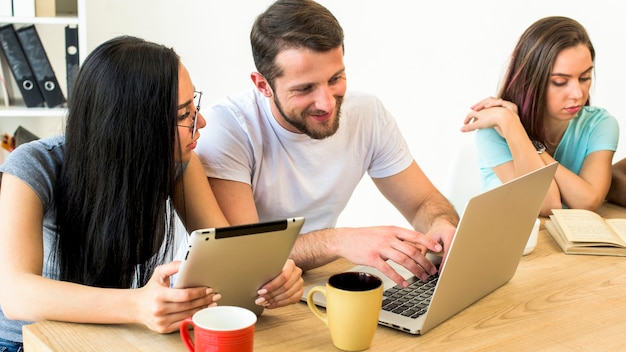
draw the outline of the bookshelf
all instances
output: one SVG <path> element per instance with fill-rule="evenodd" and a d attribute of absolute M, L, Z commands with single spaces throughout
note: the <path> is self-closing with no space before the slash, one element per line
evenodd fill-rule
<path fill-rule="evenodd" d="M 6 107 L 2 106 L 4 107 L 0 107 L 0 118 L 8 118 L 31 117 L 57 117 L 62 118 L 66 116 L 67 110 L 66 108 L 62 107 L 49 108 L 45 107 L 38 107 L 30 108 L 22 106 L 14 106 Z"/>
<path fill-rule="evenodd" d="M 38 136 L 43 138 L 63 132 L 65 120 L 67 115 L 67 109 L 64 104 L 52 108 L 46 107 L 26 107 L 21 94 L 11 70 L 2 62 L 2 74 L 9 98 L 8 105 L 2 88 L 0 86 L 0 134 L 5 133 L 12 134 L 19 126 L 23 126 Z M 0 25 L 13 24 L 16 29 L 26 26 L 35 25 L 62 92 L 67 100 L 67 72 L 65 40 L 65 26 L 77 27 L 79 40 L 84 39 L 85 22 L 80 20 L 80 9 L 74 13 L 58 13 L 53 17 L 0 16 Z M 64 1 L 76 1 L 76 9 L 84 6 L 84 0 L 63 0 Z M 0 150 L 0 165 L 8 155 L 6 151 Z M 84 55 L 80 50 L 82 43 L 78 44 L 81 63 Z M 0 55 L 0 62 L 5 60 L 4 56 Z M 60 9 L 57 2 L 57 12 Z"/>
<path fill-rule="evenodd" d="M 80 8 L 84 6 L 86 0 L 63 0 L 64 6 L 75 2 L 74 9 L 68 11 L 76 13 L 68 13 L 60 8 L 59 1 L 56 6 L 57 13 L 55 17 L 19 16 L 0 16 L 0 25 L 13 24 L 16 29 L 31 25 L 35 26 L 63 94 L 67 100 L 67 72 L 65 38 L 65 26 L 78 28 L 79 41 L 85 38 L 85 21 L 81 21 L 80 16 L 81 12 Z M 21 125 L 38 136 L 43 138 L 63 132 L 67 109 L 64 104 L 51 108 L 47 107 L 26 107 L 14 77 L 5 60 L 4 56 L 0 54 L 0 61 L 2 61 L 2 74 L 7 92 L 10 98 L 7 104 L 4 90 L 0 86 L 0 134 L 5 133 L 12 134 Z M 8 153 L 3 148 L 0 152 L 0 165 L 8 157 Z M 81 51 L 81 43 L 79 43 L 79 59 L 80 63 L 85 56 Z"/>
<path fill-rule="evenodd" d="M 4 16 L 0 16 L 0 23 L 5 24 L 9 23 L 18 24 L 45 24 L 70 25 L 74 24 L 77 25 L 79 24 L 79 20 L 77 15 L 73 16 L 69 16 L 47 17 L 22 17 Z"/>
<path fill-rule="evenodd" d="M 33 108 L 25 107 L 21 101 L 20 92 L 14 87 L 8 87 L 11 97 L 11 102 L 10 106 L 0 105 L 0 118 L 39 117 L 65 117 L 67 110 L 65 107 L 43 108 Z M 46 28 L 51 26 L 62 28 L 67 25 L 71 25 L 78 26 L 79 22 L 78 15 L 70 16 L 66 15 L 57 17 L 22 17 L 0 16 L 0 25 L 10 24 L 19 25 L 28 25 L 33 24 L 37 26 Z M 67 91 L 65 82 L 66 72 L 65 67 L 61 67 L 64 63 L 65 54 L 64 50 L 59 53 L 57 50 L 51 52 L 47 50 L 46 52 L 53 65 L 54 70 L 60 85 L 63 86 L 64 95 L 67 97 Z M 14 79 L 10 71 L 5 70 L 4 77 L 7 86 L 14 84 Z M 52 38 L 46 38 L 46 31 L 39 30 L 42 40 L 45 44 Z M 57 29 L 53 35 L 57 37 L 64 34 Z M 63 42 L 63 39 L 56 39 L 57 44 Z M 0 56 L 0 61 L 4 58 Z M 2 97 L 3 102 L 6 97 Z"/>

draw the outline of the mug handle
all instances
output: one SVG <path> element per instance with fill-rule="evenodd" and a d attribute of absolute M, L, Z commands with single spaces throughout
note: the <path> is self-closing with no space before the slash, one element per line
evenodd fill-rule
<path fill-rule="evenodd" d="M 182 340 L 186 347 L 189 352 L 194 352 L 195 350 L 195 346 L 193 341 L 190 336 L 189 330 L 189 326 L 193 326 L 193 317 L 191 316 L 182 321 L 180 326 L 179 329 L 181 337 Z"/>
<path fill-rule="evenodd" d="M 307 296 L 307 304 L 310 309 L 324 324 L 328 326 L 328 320 L 327 315 L 321 312 L 313 300 L 313 295 L 318 292 L 326 297 L 326 286 L 314 286 L 309 292 Z"/>

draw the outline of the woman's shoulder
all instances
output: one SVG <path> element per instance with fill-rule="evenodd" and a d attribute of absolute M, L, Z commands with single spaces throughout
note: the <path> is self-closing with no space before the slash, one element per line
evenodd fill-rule
<path fill-rule="evenodd" d="M 36 192 L 44 204 L 51 200 L 50 196 L 52 192 L 53 185 L 57 172 L 61 166 L 63 161 L 63 152 L 64 138 L 61 136 L 32 141 L 21 145 L 14 150 L 0 168 L 0 172 L 12 174 L 26 183 Z"/>
<path fill-rule="evenodd" d="M 36 178 L 35 174 L 43 173 L 50 177 L 54 175 L 62 163 L 64 139 L 62 136 L 54 137 L 36 140 L 18 146 L 15 150 L 10 153 L 8 158 L 1 166 L 0 171 L 12 174 L 24 180 Z"/>
<path fill-rule="evenodd" d="M 614 119 L 614 117 L 604 108 L 596 106 L 584 106 L 581 110 L 578 117 L 582 119 L 602 119 L 607 118 Z"/>
<path fill-rule="evenodd" d="M 577 118 L 573 120 L 574 124 L 581 126 L 588 126 L 593 127 L 597 125 L 617 125 L 618 123 L 616 118 L 612 115 L 604 108 L 596 106 L 584 106 L 581 110 Z"/>
<path fill-rule="evenodd" d="M 65 141 L 64 136 L 55 136 L 47 138 L 35 140 L 21 145 L 14 150 L 10 155 L 8 160 L 12 158 L 23 159 L 33 159 L 41 161 L 43 159 L 58 159 L 62 151 Z"/>

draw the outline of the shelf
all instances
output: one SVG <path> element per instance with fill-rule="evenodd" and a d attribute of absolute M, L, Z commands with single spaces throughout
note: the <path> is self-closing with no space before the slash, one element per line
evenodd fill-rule
<path fill-rule="evenodd" d="M 72 16 L 68 15 L 63 17 L 22 17 L 4 16 L 0 16 L 0 23 L 27 24 L 59 24 L 63 25 L 67 24 L 72 25 L 78 25 L 79 21 L 77 16 Z"/>
<path fill-rule="evenodd" d="M 58 117 L 63 118 L 67 116 L 67 109 L 62 107 L 52 108 L 41 107 L 39 108 L 17 107 L 0 107 L 0 118 L 19 117 Z"/>

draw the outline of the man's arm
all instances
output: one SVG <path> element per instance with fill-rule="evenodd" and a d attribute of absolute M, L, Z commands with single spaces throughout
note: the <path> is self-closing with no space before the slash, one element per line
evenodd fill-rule
<path fill-rule="evenodd" d="M 254 202 L 252 190 L 250 185 L 240 182 L 215 178 L 209 178 L 209 182 L 218 201 L 229 223 L 233 225 L 254 223 L 259 221 L 258 213 Z M 339 257 L 334 240 L 339 229 L 323 229 L 299 236 L 294 246 L 291 257 L 296 263 L 296 265 L 304 270 L 308 270 L 331 262 Z"/>
<path fill-rule="evenodd" d="M 429 275 L 436 273 L 436 268 L 423 254 L 422 248 L 437 252 L 442 249 L 437 239 L 428 238 L 414 231 L 393 226 L 380 226 L 363 228 L 337 228 L 316 230 L 306 234 L 300 235 L 295 244 L 290 257 L 295 261 L 296 265 L 304 270 L 315 268 L 330 262 L 338 258 L 343 257 L 356 264 L 368 265 L 376 268 L 399 284 L 408 284 L 385 260 L 390 259 L 404 266 L 425 281 Z M 227 219 L 232 225 L 258 222 L 258 215 L 254 202 L 251 187 L 244 183 L 213 178 L 208 179 Z"/>
<path fill-rule="evenodd" d="M 612 178 L 610 188 L 607 196 L 607 200 L 613 203 L 626 207 L 626 157 L 616 163 L 612 167 Z"/>
<path fill-rule="evenodd" d="M 242 182 L 209 177 L 208 179 L 216 199 L 228 221 L 232 225 L 237 225 L 255 223 L 259 222 L 259 218 L 254 200 L 251 186 Z"/>
<path fill-rule="evenodd" d="M 227 226 L 228 223 L 215 198 L 207 181 L 204 171 L 196 154 L 192 152 L 192 156 L 182 177 L 177 183 L 173 196 L 175 207 L 181 219 L 189 233 L 197 229 L 212 227 L 220 227 Z"/>
<path fill-rule="evenodd" d="M 395 175 L 386 178 L 372 179 L 383 195 L 396 207 L 415 229 L 431 237 L 436 241 L 442 243 L 446 254 L 451 243 L 459 218 L 452 205 L 435 187 L 417 164 L 413 162 L 407 169 Z"/>

